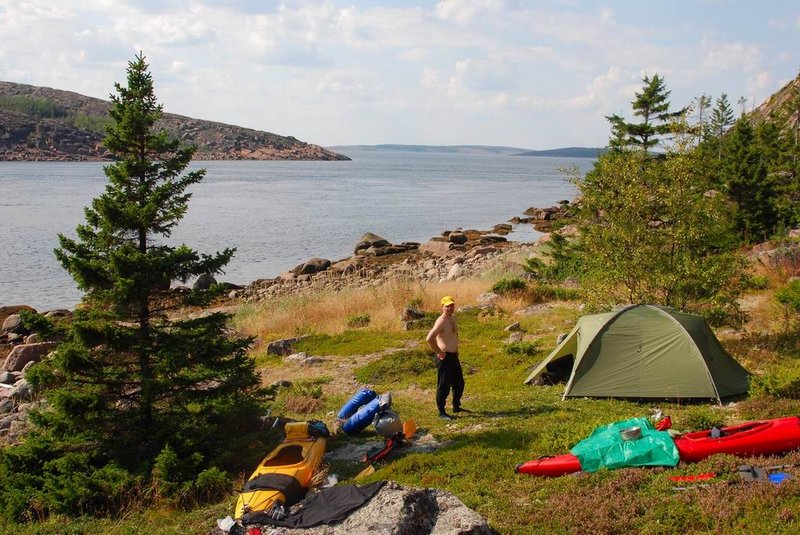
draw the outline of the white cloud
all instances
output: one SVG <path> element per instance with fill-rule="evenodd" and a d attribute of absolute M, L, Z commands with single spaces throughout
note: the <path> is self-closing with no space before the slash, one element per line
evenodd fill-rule
<path fill-rule="evenodd" d="M 748 94 L 753 96 L 757 103 L 756 105 L 778 89 L 771 73 L 767 71 L 760 71 L 749 77 L 748 77 L 746 86 Z"/>
<path fill-rule="evenodd" d="M 761 67 L 763 60 L 763 56 L 758 45 L 750 45 L 742 43 L 725 43 L 721 44 L 708 44 L 705 51 L 705 58 L 703 64 L 705 68 L 715 70 L 725 70 L 729 69 L 740 70 L 747 72 L 755 71 Z"/>
<path fill-rule="evenodd" d="M 486 60 L 467 58 L 456 63 L 450 83 L 452 87 L 462 88 L 473 91 L 497 91 L 513 89 L 516 85 L 512 69 L 507 65 L 497 62 Z"/>
<path fill-rule="evenodd" d="M 445 21 L 451 21 L 461 25 L 468 24 L 481 18 L 487 16 L 492 16 L 518 7 L 516 2 L 512 2 L 501 0 L 442 0 L 437 5 L 435 10 L 438 17 Z"/>
<path fill-rule="evenodd" d="M 366 79 L 369 75 L 360 74 L 352 72 L 344 72 L 334 71 L 325 74 L 316 88 L 318 93 L 327 93 L 337 95 L 351 95 L 360 98 L 371 97 L 377 92 L 376 88 L 371 87 L 369 83 Z"/>

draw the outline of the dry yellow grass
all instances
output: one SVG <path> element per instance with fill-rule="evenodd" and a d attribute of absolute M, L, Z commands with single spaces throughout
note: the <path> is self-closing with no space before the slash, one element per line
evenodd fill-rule
<path fill-rule="evenodd" d="M 399 331 L 402 327 L 399 319 L 403 309 L 411 304 L 421 311 L 439 311 L 441 296 L 451 295 L 459 306 L 474 303 L 477 297 L 491 286 L 490 280 L 475 278 L 462 280 L 438 283 L 426 283 L 392 280 L 374 287 L 353 289 L 271 300 L 243 307 L 235 317 L 234 322 L 237 329 L 249 336 L 255 336 L 264 341 L 268 341 L 305 333 L 338 334 L 348 329 L 348 318 L 357 315 L 368 315 L 370 319 L 367 329 Z"/>

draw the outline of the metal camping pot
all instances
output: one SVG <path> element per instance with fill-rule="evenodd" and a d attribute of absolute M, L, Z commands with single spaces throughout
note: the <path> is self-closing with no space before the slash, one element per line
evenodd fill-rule
<path fill-rule="evenodd" d="M 620 434 L 621 438 L 626 441 L 639 439 L 642 435 L 641 429 L 639 426 L 635 426 L 620 430 Z"/>

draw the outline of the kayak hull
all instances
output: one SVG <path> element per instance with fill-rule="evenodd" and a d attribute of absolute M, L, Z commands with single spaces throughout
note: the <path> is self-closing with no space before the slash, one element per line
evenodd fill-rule
<path fill-rule="evenodd" d="M 264 480 L 265 476 L 275 476 L 275 480 L 291 480 L 290 488 L 306 490 L 310 485 L 314 473 L 320 464 L 326 449 L 327 442 L 325 437 L 314 437 L 306 436 L 289 436 L 269 453 L 251 475 L 237 501 L 235 509 L 235 519 L 241 519 L 245 514 L 269 510 L 277 500 L 286 505 L 292 505 L 287 501 L 292 501 L 293 496 L 287 496 L 288 490 L 284 491 L 268 488 L 259 488 L 251 483 L 257 481 Z"/>
<path fill-rule="evenodd" d="M 760 456 L 778 454 L 800 448 L 800 417 L 790 417 L 761 421 L 749 422 L 736 426 L 724 427 L 719 430 L 721 435 L 717 438 L 712 438 L 712 430 L 708 430 L 688 433 L 674 440 L 682 461 L 689 462 L 698 462 L 712 455 L 721 453 L 744 457 L 751 456 Z"/>
<path fill-rule="evenodd" d="M 674 440 L 681 462 L 699 462 L 715 454 L 728 454 L 741 457 L 774 455 L 800 448 L 800 417 L 795 417 L 749 422 L 735 426 L 724 427 L 719 430 L 719 436 L 714 438 L 712 430 L 707 430 L 688 433 Z M 578 458 L 570 453 L 557 456 L 541 458 L 517 465 L 516 472 L 545 477 L 556 477 L 580 471 L 581 467 Z"/>
<path fill-rule="evenodd" d="M 581 466 L 577 457 L 571 454 L 564 454 L 559 456 L 545 457 L 520 464 L 515 469 L 517 473 L 521 473 L 545 477 L 557 477 L 571 473 L 577 472 L 581 470 Z"/>

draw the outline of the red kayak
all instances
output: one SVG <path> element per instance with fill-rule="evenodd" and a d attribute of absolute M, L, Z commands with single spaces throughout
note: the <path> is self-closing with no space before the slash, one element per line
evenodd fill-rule
<path fill-rule="evenodd" d="M 800 417 L 795 416 L 783 418 L 745 423 L 741 425 L 719 428 L 719 438 L 713 438 L 716 433 L 712 430 L 699 431 L 685 434 L 674 440 L 678 449 L 681 461 L 690 462 L 698 462 L 714 454 L 723 453 L 744 457 L 749 456 L 777 454 L 800 448 Z"/>
<path fill-rule="evenodd" d="M 577 457 L 569 453 L 553 457 L 544 457 L 517 465 L 515 469 L 516 472 L 546 477 L 556 477 L 576 472 L 581 471 L 581 466 Z"/>
<path fill-rule="evenodd" d="M 715 454 L 722 453 L 745 457 L 750 456 L 777 454 L 800 448 L 800 417 L 795 416 L 783 418 L 745 423 L 740 425 L 688 433 L 674 440 L 682 462 L 697 462 Z M 553 457 L 546 457 L 529 461 L 516 466 L 515 472 L 547 477 L 555 477 L 580 471 L 581 467 L 578 458 L 571 454 L 564 454 Z"/>

